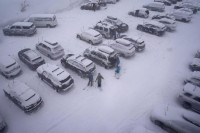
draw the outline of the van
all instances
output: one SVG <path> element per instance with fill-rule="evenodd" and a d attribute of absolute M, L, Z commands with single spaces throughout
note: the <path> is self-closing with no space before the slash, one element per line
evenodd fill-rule
<path fill-rule="evenodd" d="M 25 20 L 27 22 L 31 22 L 37 27 L 55 27 L 57 24 L 57 20 L 55 15 L 53 14 L 34 14 L 30 16 L 28 16 L 30 17 Z"/>

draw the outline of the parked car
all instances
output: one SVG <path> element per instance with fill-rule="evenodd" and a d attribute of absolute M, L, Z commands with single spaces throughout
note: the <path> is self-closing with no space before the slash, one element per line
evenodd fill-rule
<path fill-rule="evenodd" d="M 106 16 L 108 17 L 103 20 L 117 27 L 118 29 L 116 30 L 120 33 L 128 31 L 129 27 L 128 24 L 127 24 L 123 22 L 119 19 L 115 17 L 110 16 Z"/>
<path fill-rule="evenodd" d="M 24 48 L 26 49 L 23 49 L 18 52 L 18 56 L 21 61 L 27 65 L 30 69 L 35 70 L 41 65 L 45 63 L 45 60 L 39 55 L 34 51 L 29 48 Z"/>
<path fill-rule="evenodd" d="M 198 58 L 194 58 L 192 61 L 192 62 L 189 66 L 192 71 L 200 71 L 200 59 Z"/>
<path fill-rule="evenodd" d="M 156 133 L 152 131 L 143 126 L 137 126 L 135 127 L 134 127 L 132 131 L 129 133 Z"/>
<path fill-rule="evenodd" d="M 178 100 L 179 98 L 180 103 L 182 104 L 184 108 L 189 109 L 194 109 L 192 110 L 199 112 L 200 114 L 200 87 L 194 85 L 190 83 L 186 83 L 188 84 L 185 84 L 183 90 L 180 94 Z"/>
<path fill-rule="evenodd" d="M 103 39 L 102 35 L 97 31 L 93 29 L 89 29 L 87 30 L 86 30 L 78 34 L 77 33 L 77 38 L 80 38 L 78 39 L 83 40 L 87 42 L 92 45 L 101 43 Z"/>
<path fill-rule="evenodd" d="M 64 51 L 63 47 L 59 44 L 58 43 L 58 42 L 53 41 L 49 41 L 43 40 L 45 41 L 42 41 L 36 44 L 36 49 L 41 53 L 52 59 L 56 59 L 61 57 L 65 54 Z"/>
<path fill-rule="evenodd" d="M 41 79 L 42 80 L 44 81 L 58 92 L 62 91 L 66 91 L 70 89 L 73 86 L 74 82 L 73 78 L 70 75 L 67 71 L 65 71 L 61 68 L 55 65 L 54 65 L 47 63 L 45 64 L 44 64 L 38 67 L 37 70 L 38 75 Z"/>
<path fill-rule="evenodd" d="M 194 73 L 193 71 L 189 77 L 186 77 L 188 78 L 184 81 L 185 85 L 186 83 L 190 83 L 195 85 L 199 87 L 200 87 L 200 72 L 198 71 L 194 71 Z"/>
<path fill-rule="evenodd" d="M 152 11 L 164 12 L 165 8 L 165 5 L 162 3 L 156 2 L 152 2 L 154 3 L 150 3 L 142 6 L 144 7 L 142 8 L 145 8 Z"/>
<path fill-rule="evenodd" d="M 132 42 L 124 39 L 122 38 L 118 38 L 120 39 L 116 39 L 114 43 L 108 43 L 107 46 L 111 47 L 113 49 L 121 56 L 126 57 L 130 57 L 134 55 L 135 53 L 135 48 Z"/>
<path fill-rule="evenodd" d="M 153 110 L 150 117 L 152 121 L 153 122 L 157 125 L 161 127 L 163 129 L 167 130 L 168 132 L 185 133 L 196 133 L 200 132 L 200 115 L 197 114 L 193 112 L 185 110 L 185 109 L 169 106 L 161 105 L 163 106 L 158 106 L 155 108 Z"/>
<path fill-rule="evenodd" d="M 171 4 L 171 1 L 167 0 L 154 0 L 154 2 L 158 2 L 163 3 L 167 6 L 171 6 L 172 2 Z"/>
<path fill-rule="evenodd" d="M 4 120 L 0 114 L 0 132 L 3 132 L 7 126 L 6 122 Z"/>
<path fill-rule="evenodd" d="M 164 34 L 167 28 L 165 25 L 156 21 L 147 21 L 142 24 L 138 24 L 137 29 L 138 30 L 150 33 L 155 35 L 160 36 Z"/>
<path fill-rule="evenodd" d="M 173 20 L 175 20 L 175 17 L 169 14 L 159 14 L 155 15 L 152 17 L 153 21 L 155 19 L 156 20 L 160 19 L 165 18 Z"/>
<path fill-rule="evenodd" d="M 65 68 L 69 68 L 76 72 L 82 77 L 87 77 L 87 75 L 89 72 L 94 73 L 96 70 L 96 65 L 90 60 L 80 55 L 70 54 L 68 54 L 64 56 L 61 60 L 62 67 L 63 65 Z"/>
<path fill-rule="evenodd" d="M 173 4 L 177 4 L 177 0 L 167 0 L 169 1 Z"/>
<path fill-rule="evenodd" d="M 138 51 L 143 51 L 145 48 L 145 44 L 144 40 L 139 37 L 135 36 L 136 37 L 130 37 L 126 35 L 121 35 L 120 38 L 122 38 L 131 42 L 132 42 L 137 52 Z"/>
<path fill-rule="evenodd" d="M 34 90 L 24 83 L 19 81 L 13 80 L 15 81 L 11 81 L 6 88 L 3 89 L 4 92 L 6 96 L 18 106 L 25 112 L 30 112 L 34 110 L 40 106 L 43 101 L 42 100 L 42 99 Z"/>
<path fill-rule="evenodd" d="M 168 31 L 175 31 L 176 27 L 176 22 L 173 20 L 165 18 L 161 18 L 163 19 L 158 19 L 157 21 L 165 25 L 166 26 Z"/>
<path fill-rule="evenodd" d="M 109 23 L 104 21 L 101 21 L 97 23 L 94 27 L 94 29 L 100 33 L 101 33 L 102 36 L 107 39 L 110 39 L 114 38 L 114 34 L 115 36 L 118 29 L 117 27 L 112 25 L 112 24 Z"/>
<path fill-rule="evenodd" d="M 22 71 L 20 66 L 14 59 L 9 56 L 1 56 L 0 59 L 0 73 L 7 78 L 14 77 L 18 75 Z"/>
<path fill-rule="evenodd" d="M 135 17 L 148 18 L 149 16 L 149 10 L 145 9 L 138 9 L 128 12 L 128 15 L 135 16 Z"/>
<path fill-rule="evenodd" d="M 195 58 L 200 58 L 200 50 L 198 50 L 195 55 Z"/>
<path fill-rule="evenodd" d="M 199 9 L 198 7 L 192 4 L 188 3 L 181 3 L 178 5 L 174 6 L 174 9 L 187 8 L 191 9 L 195 15 Z"/>
<path fill-rule="evenodd" d="M 192 16 L 185 12 L 176 10 L 177 11 L 175 11 L 169 15 L 171 15 L 174 16 L 176 20 L 178 20 L 184 22 L 190 22 L 192 17 Z"/>
<path fill-rule="evenodd" d="M 182 12 L 188 13 L 188 15 L 192 16 L 193 15 L 193 11 L 191 9 L 187 8 L 182 8 L 178 9 L 175 9 Z"/>
<path fill-rule="evenodd" d="M 97 63 L 103 66 L 107 69 L 107 68 L 111 68 L 115 66 L 116 65 L 118 56 L 116 52 L 111 48 L 107 46 L 95 46 L 88 48 L 84 51 L 83 55 L 88 58 Z"/>
<path fill-rule="evenodd" d="M 55 14 L 34 14 L 30 16 L 26 19 L 25 18 L 25 22 L 31 22 L 37 27 L 49 27 L 51 28 L 56 26 L 57 24 L 57 20 Z"/>
<path fill-rule="evenodd" d="M 85 3 L 81 5 L 80 9 L 84 10 L 82 9 L 87 10 L 95 10 L 93 11 L 98 10 L 100 10 L 100 4 L 99 6 L 98 2 L 87 2 L 89 3 Z"/>
<path fill-rule="evenodd" d="M 4 35 L 21 35 L 30 36 L 36 33 L 37 30 L 36 29 L 35 25 L 33 23 L 29 22 L 17 22 L 11 25 L 9 25 L 3 28 L 3 31 Z"/>

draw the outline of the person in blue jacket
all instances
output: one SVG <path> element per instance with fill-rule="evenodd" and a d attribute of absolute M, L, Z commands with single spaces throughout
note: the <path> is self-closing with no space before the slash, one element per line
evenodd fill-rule
<path fill-rule="evenodd" d="M 88 85 L 89 86 L 93 86 L 93 75 L 90 71 L 87 76 L 89 78 Z"/>
<path fill-rule="evenodd" d="M 115 74 L 115 76 L 118 80 L 119 78 L 120 74 L 119 76 L 121 68 L 119 65 L 116 67 Z"/>

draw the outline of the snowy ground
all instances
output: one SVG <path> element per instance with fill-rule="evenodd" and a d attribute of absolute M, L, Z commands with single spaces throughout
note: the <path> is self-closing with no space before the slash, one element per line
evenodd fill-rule
<path fill-rule="evenodd" d="M 73 9 L 60 12 L 56 14 L 58 21 L 58 26 L 52 29 L 44 28 L 38 29 L 37 34 L 31 37 L 5 36 L 0 32 L 0 56 L 9 54 L 15 58 L 22 66 L 23 72 L 17 79 L 26 83 L 36 90 L 40 94 L 44 101 L 43 106 L 38 110 L 30 115 L 26 114 L 4 96 L 2 89 L 6 86 L 9 80 L 0 75 L 0 111 L 8 125 L 8 133 L 57 133 L 61 132 L 74 133 L 130 133 L 134 126 L 138 125 L 142 125 L 156 132 L 163 133 L 165 132 L 153 124 L 149 119 L 149 114 L 152 108 L 160 104 L 165 104 L 177 106 L 183 108 L 177 103 L 176 98 L 183 85 L 183 81 L 189 73 L 188 65 L 192 59 L 194 54 L 199 47 L 200 37 L 199 39 L 200 31 L 200 12 L 195 15 L 190 23 L 185 23 L 177 22 L 177 30 L 171 33 L 167 32 L 164 36 L 160 37 L 138 31 L 136 29 L 137 24 L 145 19 L 132 17 L 127 14 L 132 8 L 139 8 L 144 4 L 152 0 L 122 0 L 114 5 L 108 5 L 108 9 L 94 12 L 90 11 L 81 11 L 77 5 Z M 17 56 L 17 52 L 23 48 L 30 48 L 35 49 L 35 45 L 39 40 L 51 38 L 57 41 L 65 48 L 65 52 L 82 53 L 84 49 L 91 46 L 85 42 L 81 41 L 76 38 L 77 33 L 92 26 L 97 22 L 109 15 L 116 16 L 128 24 L 130 29 L 127 34 L 131 36 L 138 35 L 142 37 L 146 43 L 146 47 L 145 51 L 136 54 L 133 58 L 127 59 L 121 58 L 122 71 L 120 80 L 114 77 L 114 70 L 107 70 L 97 65 L 97 72 L 101 72 L 104 77 L 102 89 L 94 87 L 81 90 L 87 85 L 88 79 L 81 79 L 77 74 L 70 70 L 66 70 L 75 78 L 75 86 L 69 92 L 62 94 L 58 94 L 50 87 L 39 79 L 35 71 L 31 71 L 28 67 L 21 62 Z M 48 62 L 61 66 L 59 60 L 53 61 L 42 55 Z M 33 12 L 29 12 L 25 15 L 21 15 L 20 19 L 27 16 Z M 167 7 L 166 11 L 172 11 L 172 7 Z M 157 12 L 150 12 L 151 16 Z M 33 10 L 41 11 L 40 8 Z"/>

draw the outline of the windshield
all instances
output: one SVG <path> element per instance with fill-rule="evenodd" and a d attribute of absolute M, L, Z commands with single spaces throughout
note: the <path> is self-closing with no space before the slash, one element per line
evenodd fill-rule
<path fill-rule="evenodd" d="M 53 47 L 53 51 L 58 52 L 56 51 L 61 51 L 62 49 L 63 48 L 59 45 L 57 46 L 54 48 Z"/>
<path fill-rule="evenodd" d="M 87 71 L 91 70 L 90 69 L 94 68 L 94 63 L 91 62 L 91 63 L 86 66 Z"/>
<path fill-rule="evenodd" d="M 62 84 L 69 80 L 70 78 L 70 76 L 68 76 L 68 77 L 60 81 Z"/>
<path fill-rule="evenodd" d="M 39 57 L 32 60 L 34 62 L 41 59 L 41 57 Z"/>
<path fill-rule="evenodd" d="M 30 100 L 31 98 L 35 96 L 35 94 L 32 95 L 32 96 L 25 100 L 26 101 Z"/>
<path fill-rule="evenodd" d="M 7 66 L 5 67 L 8 68 L 16 64 L 16 62 L 12 64 Z"/>

